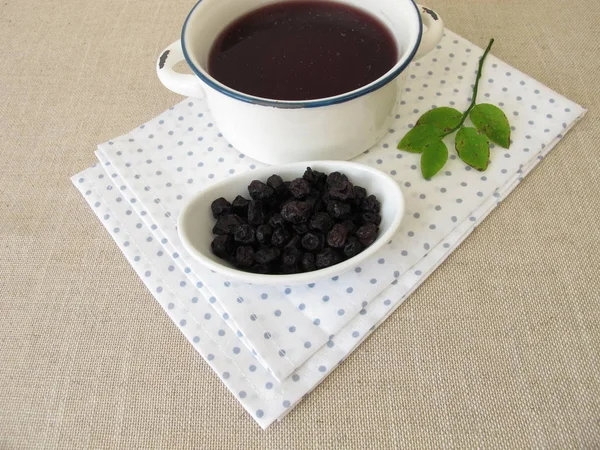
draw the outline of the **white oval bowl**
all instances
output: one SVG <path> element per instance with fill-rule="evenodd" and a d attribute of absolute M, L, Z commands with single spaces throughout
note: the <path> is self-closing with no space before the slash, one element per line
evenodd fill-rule
<path fill-rule="evenodd" d="M 389 241 L 398 229 L 404 214 L 405 206 L 404 197 L 400 186 L 388 175 L 378 170 L 359 163 L 335 161 L 311 161 L 261 168 L 230 177 L 199 192 L 183 207 L 178 219 L 178 234 L 185 248 L 195 259 L 211 270 L 233 280 L 264 285 L 287 285 L 308 284 L 324 278 L 334 277 L 354 268 L 370 257 Z M 212 215 L 211 204 L 216 198 L 224 197 L 231 202 L 239 194 L 249 199 L 247 187 L 254 180 L 266 181 L 271 174 L 278 174 L 286 181 L 290 181 L 303 175 L 307 167 L 328 174 L 337 170 L 346 175 L 352 183 L 364 187 L 369 195 L 374 194 L 381 203 L 381 222 L 378 236 L 374 243 L 356 256 L 330 267 L 310 272 L 285 275 L 256 274 L 240 270 L 212 253 L 211 244 L 214 237 L 211 230 L 216 222 Z"/>

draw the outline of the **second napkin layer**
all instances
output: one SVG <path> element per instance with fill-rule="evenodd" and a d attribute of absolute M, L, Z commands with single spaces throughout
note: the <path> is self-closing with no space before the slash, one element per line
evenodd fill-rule
<path fill-rule="evenodd" d="M 423 276 L 423 271 L 413 267 L 462 223 L 478 220 L 472 212 L 500 194 L 501 189 L 559 134 L 582 113 L 580 108 L 531 79 L 492 57 L 488 61 L 481 90 L 481 101 L 487 98 L 505 108 L 513 125 L 513 144 L 510 151 L 493 149 L 492 164 L 485 174 L 476 173 L 456 159 L 451 159 L 444 171 L 429 182 L 423 180 L 418 169 L 418 156 L 398 153 L 394 145 L 424 111 L 431 107 L 446 104 L 466 107 L 480 50 L 449 31 L 437 51 L 413 65 L 390 134 L 377 146 L 356 160 L 386 170 L 402 185 L 407 199 L 407 216 L 398 235 L 389 246 L 369 262 L 342 276 L 305 286 L 270 288 L 237 283 L 209 273 L 186 254 L 178 238 L 175 227 L 176 218 L 182 203 L 199 189 L 223 178 L 260 165 L 230 147 L 215 129 L 204 103 L 190 100 L 183 102 L 129 134 L 101 146 L 99 156 L 111 179 L 140 217 L 136 227 L 150 227 L 153 241 L 159 241 L 163 249 L 155 253 L 156 265 L 181 276 L 177 283 L 182 288 L 191 286 L 208 299 L 217 314 L 225 318 L 229 328 L 279 381 L 284 380 L 367 307 L 368 303 L 398 278 L 413 271 L 416 276 Z M 224 328 L 219 334 L 228 334 Z"/>

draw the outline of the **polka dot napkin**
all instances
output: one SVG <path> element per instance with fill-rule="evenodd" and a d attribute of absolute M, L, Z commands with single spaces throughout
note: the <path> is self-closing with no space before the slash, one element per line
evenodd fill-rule
<path fill-rule="evenodd" d="M 406 199 L 406 216 L 398 233 L 388 245 L 367 262 L 338 277 L 301 286 L 268 287 L 235 282 L 209 272 L 188 255 L 179 240 L 175 225 L 181 206 L 197 191 L 229 176 L 262 166 L 230 146 L 216 129 L 204 102 L 189 98 L 126 135 L 100 145 L 96 154 L 100 163 L 72 178 L 76 185 L 151 292 L 177 326 L 262 428 L 284 415 L 348 355 L 383 320 L 394 311 L 520 181 L 585 113 L 584 109 L 492 56 L 487 59 L 478 100 L 500 105 L 511 121 L 513 142 L 510 149 L 493 148 L 490 167 L 482 174 L 463 164 L 452 151 L 446 168 L 429 182 L 422 179 L 419 168 L 419 155 L 397 152 L 396 144 L 422 114 L 434 106 L 467 107 L 481 49 L 449 31 L 437 49 L 408 69 L 406 86 L 387 137 L 355 160 L 389 173 L 403 188 Z"/>

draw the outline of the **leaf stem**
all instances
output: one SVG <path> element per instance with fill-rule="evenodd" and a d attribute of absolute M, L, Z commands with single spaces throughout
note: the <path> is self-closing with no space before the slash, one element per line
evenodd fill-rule
<path fill-rule="evenodd" d="M 479 82 L 482 74 L 483 64 L 495 40 L 492 38 L 479 61 L 478 70 L 474 86 L 471 104 L 470 104 L 468 108 L 464 113 L 458 125 L 447 132 L 442 136 L 442 138 L 453 133 L 461 128 L 469 114 L 473 108 L 476 104 L 476 100 L 478 91 Z"/>

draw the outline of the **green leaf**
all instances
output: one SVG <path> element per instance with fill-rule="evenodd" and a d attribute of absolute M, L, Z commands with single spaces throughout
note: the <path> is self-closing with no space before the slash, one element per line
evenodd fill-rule
<path fill-rule="evenodd" d="M 420 125 L 427 124 L 432 125 L 440 131 L 440 132 L 445 133 L 458 126 L 463 115 L 464 114 L 454 108 L 446 107 L 439 107 L 426 112 L 417 122 L 417 126 Z"/>
<path fill-rule="evenodd" d="M 398 149 L 408 151 L 414 153 L 421 153 L 433 142 L 439 140 L 442 134 L 436 127 L 428 124 L 416 126 L 409 131 L 400 142 L 398 145 Z"/>
<path fill-rule="evenodd" d="M 510 145 L 510 126 L 507 118 L 501 109 L 491 104 L 478 104 L 471 110 L 470 117 L 473 123 L 478 130 L 486 135 L 490 140 L 503 147 L 508 149 Z"/>
<path fill-rule="evenodd" d="M 440 140 L 433 142 L 423 151 L 421 158 L 421 170 L 423 177 L 427 179 L 431 178 L 440 171 L 447 161 L 448 157 L 448 150 L 445 144 Z"/>
<path fill-rule="evenodd" d="M 486 170 L 488 165 L 490 153 L 489 144 L 487 138 L 483 135 L 478 133 L 476 129 L 471 127 L 461 127 L 456 136 L 455 144 L 456 150 L 460 158 L 468 165 L 480 171 Z"/>

